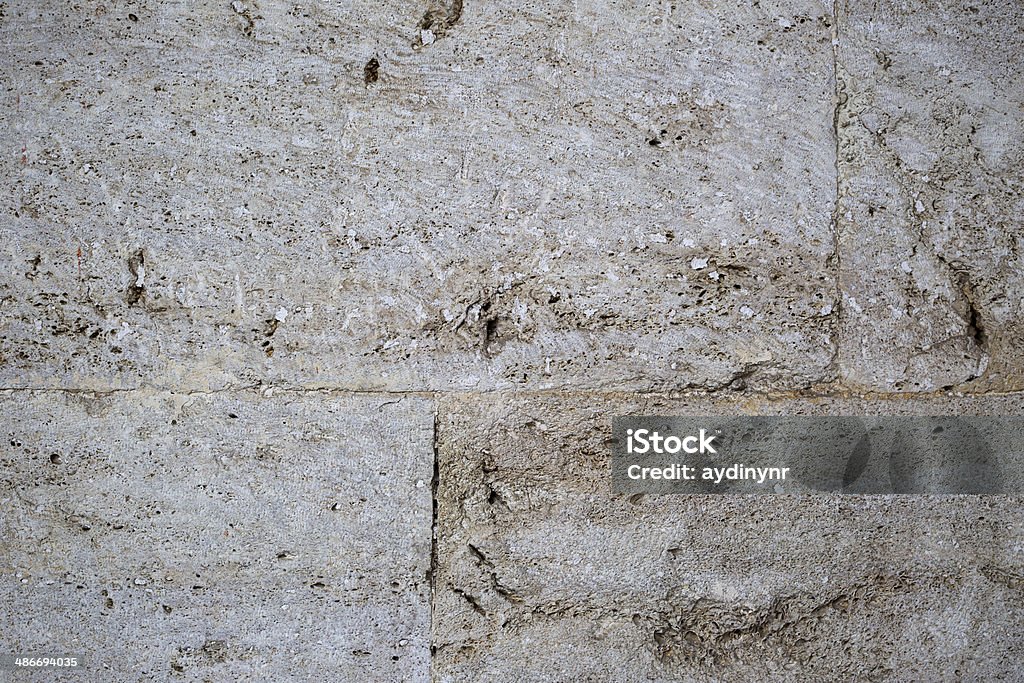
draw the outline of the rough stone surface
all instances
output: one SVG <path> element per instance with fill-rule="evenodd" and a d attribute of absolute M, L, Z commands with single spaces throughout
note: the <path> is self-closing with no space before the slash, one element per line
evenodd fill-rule
<path fill-rule="evenodd" d="M 1024 210 L 1024 81 L 1024 14 L 1016 0 L 972 3 L 887 1 L 869 4 L 841 2 L 838 26 L 841 103 L 837 118 L 841 201 L 838 209 L 843 291 L 841 341 L 842 378 L 849 383 L 887 391 L 925 391 L 966 384 L 976 388 L 1024 389 L 1024 238 L 1020 218 Z"/>
<path fill-rule="evenodd" d="M 1021 399 L 864 400 L 727 400 L 528 396 L 445 399 L 439 408 L 439 556 L 434 619 L 435 674 L 438 681 L 764 681 L 876 681 L 1019 680 L 1024 641 L 1017 626 L 1023 617 L 1024 512 L 1013 497 L 835 496 L 617 496 L 610 491 L 610 415 L 637 414 L 1020 414 Z"/>
<path fill-rule="evenodd" d="M 152 393 L 95 397 L 81 394 L 9 392 L 0 397 L 5 432 L 0 473 L 0 645 L 6 653 L 85 654 L 86 671 L 67 674 L 66 680 L 117 681 L 327 681 L 331 680 L 424 681 L 429 678 L 429 591 L 433 401 L 412 398 L 226 395 L 198 396 Z M 10 680 L 54 680 L 52 671 L 31 676 L 20 672 Z"/>
<path fill-rule="evenodd" d="M 0 445 L 0 648 L 79 649 L 96 665 L 74 680 L 800 681 L 1022 680 L 1022 514 L 1011 498 L 619 497 L 610 494 L 608 428 L 615 413 L 1020 412 L 1024 386 L 1024 186 L 1024 14 L 1016 0 L 593 2 L 230 0 L 6 0 L 0 3 L 0 173 L 0 420 L 9 432 Z"/>
<path fill-rule="evenodd" d="M 268 381 L 291 386 L 405 390 L 567 386 L 642 389 L 722 386 L 741 374 L 763 386 L 803 387 L 831 376 L 836 288 L 830 223 L 836 189 L 831 115 L 834 86 L 831 12 L 814 0 L 757 5 L 482 4 L 424 19 L 427 3 L 247 3 L 150 2 L 126 5 L 8 2 L 0 27 L 6 91 L 3 170 L 13 186 L 5 195 L 0 298 L 7 303 L 0 336 L 0 381 L 12 386 L 216 388 Z"/>

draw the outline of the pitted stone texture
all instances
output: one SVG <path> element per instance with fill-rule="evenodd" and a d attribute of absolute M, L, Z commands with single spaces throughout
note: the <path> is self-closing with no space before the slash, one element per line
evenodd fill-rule
<path fill-rule="evenodd" d="M 722 386 L 741 376 L 754 386 L 806 386 L 829 376 L 836 292 L 830 219 L 835 194 L 831 10 L 817 1 L 742 3 L 458 3 L 170 2 L 118 4 L 7 1 L 0 25 L 5 81 L 2 168 L 13 185 L 4 198 L 0 291 L 0 384 L 10 386 L 216 388 L 258 384 L 365 389 L 423 389 L 574 386 L 637 389 Z"/>
<path fill-rule="evenodd" d="M 425 681 L 429 679 L 429 587 L 433 402 L 412 398 L 341 398 L 317 394 L 265 398 L 240 394 L 197 396 L 137 392 L 96 397 L 78 394 L 15 392 L 0 397 L 5 423 L 0 474 L 0 638 L 5 652 L 85 654 L 85 669 L 59 680 L 122 681 L 332 681 L 336 680 Z M 14 675 L 13 681 L 55 680 L 52 672 Z"/>
<path fill-rule="evenodd" d="M 843 94 L 838 118 L 843 314 L 840 355 L 843 379 L 852 384 L 887 390 L 920 391 L 967 384 L 977 389 L 1024 387 L 1024 236 L 1020 217 L 1024 211 L 1024 67 L 1016 57 L 1024 53 L 1024 14 L 1016 0 L 972 3 L 887 0 L 871 4 L 840 2 L 838 55 Z"/>
<path fill-rule="evenodd" d="M 1018 626 L 1024 616 L 1024 516 L 1017 500 L 1005 497 L 671 496 L 614 496 L 610 489 L 611 416 L 630 414 L 1012 414 L 1021 411 L 1020 399 L 885 401 L 719 401 L 534 396 L 449 399 L 439 405 L 439 540 L 433 635 L 436 680 L 442 683 L 461 681 L 878 681 L 1017 680 L 1024 648 Z"/>

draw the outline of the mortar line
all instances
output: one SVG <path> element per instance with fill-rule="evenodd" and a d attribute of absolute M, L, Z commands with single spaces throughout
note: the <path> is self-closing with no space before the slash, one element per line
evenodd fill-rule
<path fill-rule="evenodd" d="M 430 596 L 428 643 L 429 647 L 429 681 L 435 681 L 436 650 L 434 639 L 436 612 L 437 576 L 438 566 L 438 522 L 439 500 L 438 496 L 440 471 L 438 431 L 439 423 L 439 403 L 436 398 L 434 402 L 432 447 L 433 457 L 433 472 L 431 484 L 432 508 L 429 592 Z"/>
<path fill-rule="evenodd" d="M 864 400 L 907 400 L 957 397 L 962 398 L 990 398 L 1024 396 L 1024 388 L 1013 388 L 998 390 L 963 391 L 955 389 L 938 389 L 930 391 L 881 391 L 851 388 L 838 383 L 825 383 L 816 388 L 765 390 L 748 389 L 741 391 L 709 390 L 629 390 L 588 387 L 567 387 L 544 389 L 501 388 L 470 390 L 453 389 L 433 390 L 405 390 L 389 389 L 369 390 L 338 387 L 308 388 L 293 388 L 270 385 L 233 387 L 214 390 L 193 390 L 146 386 L 133 388 L 101 389 L 49 387 L 0 387 L 0 394 L 30 393 L 47 394 L 66 394 L 99 397 L 120 394 L 127 396 L 138 394 L 144 395 L 207 396 L 236 393 L 256 393 L 269 388 L 274 396 L 286 394 L 296 396 L 316 395 L 371 398 L 406 397 L 437 400 L 442 397 L 499 396 L 547 397 L 551 398 L 585 396 L 608 399 L 625 398 L 662 398 L 668 400 L 699 399 L 747 400 L 754 399 L 767 402 L 794 400 L 833 399 Z"/>
<path fill-rule="evenodd" d="M 840 141 L 839 122 L 841 108 L 843 104 L 844 88 L 841 88 L 839 50 L 840 37 L 839 24 L 839 0 L 832 0 L 832 19 L 831 42 L 833 62 L 833 100 L 832 127 L 834 146 L 834 167 L 835 189 L 831 219 L 831 228 L 833 240 L 833 254 L 832 258 L 835 275 L 835 309 L 833 313 L 832 338 L 834 352 L 831 365 L 836 375 L 836 381 L 842 384 L 842 364 L 843 306 L 842 267 L 840 223 L 841 183 Z"/>

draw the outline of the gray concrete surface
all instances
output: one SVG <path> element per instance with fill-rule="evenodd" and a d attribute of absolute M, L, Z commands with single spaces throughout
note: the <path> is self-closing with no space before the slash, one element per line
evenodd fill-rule
<path fill-rule="evenodd" d="M 1024 377 L 1022 198 L 1024 13 L 1016 0 L 956 4 L 952 0 L 518 3 L 413 1 L 6 0 L 0 3 L 0 171 L 0 422 L 0 647 L 79 646 L 97 666 L 74 676 L 86 681 L 373 680 L 502 681 L 1021 680 L 1021 517 L 1013 498 L 620 498 L 609 493 L 607 432 L 613 413 L 636 411 L 1019 413 Z"/>

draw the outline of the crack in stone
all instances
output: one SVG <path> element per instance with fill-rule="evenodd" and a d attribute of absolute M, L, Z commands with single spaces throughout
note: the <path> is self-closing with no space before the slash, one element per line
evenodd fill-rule
<path fill-rule="evenodd" d="M 504 584 L 499 578 L 494 563 L 477 547 L 470 542 L 467 547 L 473 555 L 478 566 L 485 571 L 495 593 L 508 602 L 514 604 L 523 603 L 523 598 L 518 595 L 515 590 Z"/>

